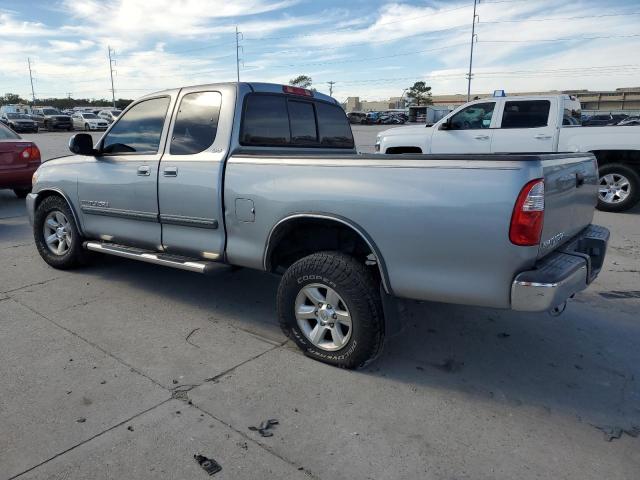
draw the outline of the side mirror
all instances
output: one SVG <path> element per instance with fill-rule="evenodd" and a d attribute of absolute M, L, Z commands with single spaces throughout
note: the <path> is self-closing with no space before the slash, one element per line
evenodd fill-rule
<path fill-rule="evenodd" d="M 451 129 L 451 125 L 450 120 L 447 120 L 439 125 L 438 130 L 449 130 Z"/>
<path fill-rule="evenodd" d="M 79 155 L 95 155 L 96 153 L 93 147 L 93 139 L 90 134 L 84 133 L 79 133 L 72 136 L 69 141 L 69 148 L 72 153 Z"/>

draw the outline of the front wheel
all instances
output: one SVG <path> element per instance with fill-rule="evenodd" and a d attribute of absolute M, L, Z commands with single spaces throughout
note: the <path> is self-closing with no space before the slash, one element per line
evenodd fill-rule
<path fill-rule="evenodd" d="M 35 212 L 33 230 L 35 243 L 40 256 L 51 266 L 58 269 L 69 269 L 83 264 L 85 257 L 82 244 L 82 238 L 78 230 L 69 206 L 65 200 L 57 196 L 51 196 L 44 199 L 37 208 Z"/>
<path fill-rule="evenodd" d="M 382 348 L 384 336 L 384 318 L 378 286 L 374 278 L 364 265 L 352 257 L 338 252 L 322 252 L 307 256 L 296 262 L 285 272 L 279 287 L 277 301 L 280 325 L 285 335 L 292 339 L 308 357 L 342 368 L 356 368 L 375 358 Z"/>
<path fill-rule="evenodd" d="M 84 131 L 89 131 L 90 129 L 89 124 L 87 123 L 85 123 L 84 129 L 86 130 Z"/>
<path fill-rule="evenodd" d="M 603 211 L 620 212 L 630 209 L 640 200 L 640 176 L 630 167 L 626 165 L 613 163 L 602 166 L 599 170 L 599 176 L 598 209 Z"/>

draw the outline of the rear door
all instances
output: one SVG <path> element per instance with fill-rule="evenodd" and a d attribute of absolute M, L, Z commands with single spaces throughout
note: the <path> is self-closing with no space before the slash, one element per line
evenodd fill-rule
<path fill-rule="evenodd" d="M 223 220 L 222 192 L 224 163 L 229 148 L 235 105 L 235 88 L 231 86 L 220 86 L 212 89 L 203 89 L 199 87 L 182 89 L 178 98 L 176 110 L 170 129 L 169 140 L 160 165 L 158 181 L 158 195 L 163 247 L 167 252 L 214 260 L 223 255 L 225 238 Z"/>
<path fill-rule="evenodd" d="M 167 115 L 173 106 L 175 94 L 164 94 L 156 97 L 146 98 L 131 106 L 103 138 L 98 146 L 99 154 L 95 157 L 86 157 L 87 161 L 78 170 L 78 194 L 84 229 L 91 238 L 154 249 L 161 249 L 161 229 L 158 216 L 158 203 L 157 190 L 158 170 L 168 127 Z"/>
<path fill-rule="evenodd" d="M 515 100 L 506 99 L 499 111 L 497 128 L 494 130 L 491 148 L 492 153 L 533 153 L 552 152 L 556 150 L 558 130 L 557 124 L 558 98 L 536 100 Z"/>
<path fill-rule="evenodd" d="M 490 153 L 493 133 L 492 126 L 495 122 L 496 100 L 472 104 L 461 110 L 449 118 L 447 123 L 450 128 L 440 129 L 440 125 L 434 127 L 430 153 L 438 154 L 443 153 Z"/>

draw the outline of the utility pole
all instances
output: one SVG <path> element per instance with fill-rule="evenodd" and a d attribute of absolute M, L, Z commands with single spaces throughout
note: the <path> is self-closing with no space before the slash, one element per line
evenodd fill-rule
<path fill-rule="evenodd" d="M 477 18 L 476 11 L 478 0 L 474 0 L 473 10 L 472 31 L 471 39 L 470 52 L 469 71 L 467 76 L 468 80 L 468 86 L 467 101 L 470 101 L 470 95 L 472 74 L 473 54 L 474 46 L 474 42 L 476 38 L 475 30 L 476 18 Z"/>
<path fill-rule="evenodd" d="M 28 63 L 30 79 L 32 94 L 32 105 L 35 105 L 35 96 L 33 82 L 32 70 L 31 67 L 30 59 L 28 56 Z"/>
<path fill-rule="evenodd" d="M 113 77 L 113 65 L 115 62 L 115 60 L 112 60 L 111 53 L 112 55 L 112 50 L 109 45 L 108 48 L 109 64 L 110 72 L 111 84 L 112 98 L 113 108 L 115 109 L 116 105 L 115 98 L 115 93 Z"/>
<path fill-rule="evenodd" d="M 240 61 L 239 52 L 242 47 L 239 44 L 239 40 L 243 39 L 242 38 L 242 32 L 238 32 L 238 27 L 237 24 L 235 28 L 236 50 L 236 64 L 237 78 L 237 82 L 240 82 Z"/>
<path fill-rule="evenodd" d="M 336 82 L 334 81 L 331 81 L 327 82 L 329 86 L 329 96 L 332 96 L 333 92 L 333 84 L 334 86 Z"/>

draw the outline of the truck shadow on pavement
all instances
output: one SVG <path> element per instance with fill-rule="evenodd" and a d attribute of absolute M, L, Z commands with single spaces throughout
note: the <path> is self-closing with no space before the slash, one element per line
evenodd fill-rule
<path fill-rule="evenodd" d="M 358 373 L 413 385 L 428 393 L 429 389 L 448 390 L 513 407 L 531 407 L 548 412 L 561 412 L 593 425 L 613 425 L 625 428 L 640 424 L 640 389 L 636 380 L 640 377 L 640 327 L 630 314 L 609 314 L 615 310 L 615 304 L 603 299 L 601 307 L 574 301 L 560 317 L 424 302 L 407 302 L 404 331 L 388 339 L 382 356 Z M 272 341 L 281 342 L 287 340 L 278 328 L 275 301 L 279 277 L 246 269 L 234 269 L 221 266 L 220 270 L 207 277 L 109 257 L 100 257 L 85 272 L 111 282 L 131 285 L 132 290 L 141 289 L 170 301 L 179 317 L 181 309 L 201 309 L 214 318 Z"/>

